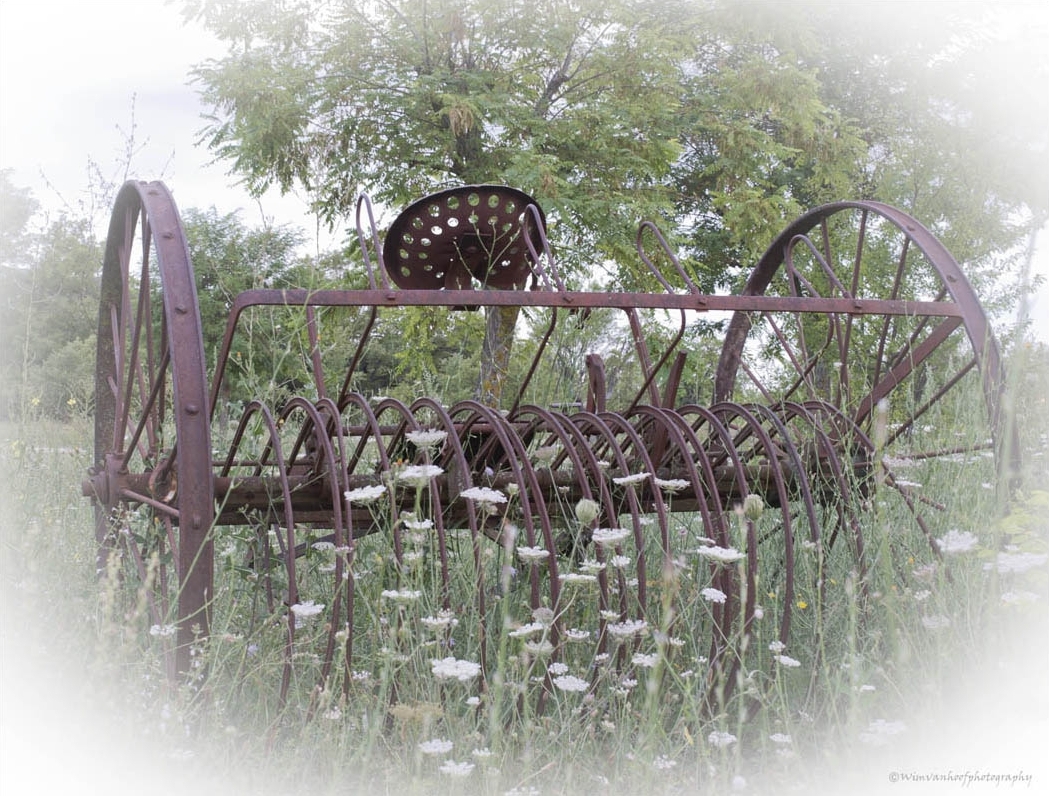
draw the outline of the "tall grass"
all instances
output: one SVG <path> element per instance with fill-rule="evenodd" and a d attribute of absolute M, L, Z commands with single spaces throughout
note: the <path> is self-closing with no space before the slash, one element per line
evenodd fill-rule
<path fill-rule="evenodd" d="M 242 563 L 252 535 L 235 527 L 217 536 L 216 611 L 210 642 L 199 649 L 199 674 L 174 687 L 163 674 L 164 631 L 147 612 L 147 589 L 113 567 L 95 577 L 92 507 L 78 492 L 89 458 L 89 425 L 85 419 L 70 424 L 9 426 L 2 429 L 3 717 L 5 786 L 36 789 L 48 783 L 107 787 L 111 791 L 306 793 L 573 793 L 612 786 L 623 793 L 704 793 L 858 789 L 888 793 L 890 772 L 981 770 L 1046 777 L 1046 766 L 1025 742 L 1046 714 L 1046 646 L 1046 547 L 1049 494 L 1030 489 L 1003 518 L 985 460 L 931 460 L 913 474 L 948 506 L 941 531 L 958 550 L 937 566 L 895 502 L 880 499 L 863 517 L 872 561 L 864 584 L 843 543 L 835 550 L 801 547 L 790 647 L 776 646 L 776 567 L 765 569 L 757 598 L 765 613 L 745 647 L 732 696 L 711 712 L 703 702 L 711 619 L 708 570 L 687 559 L 670 573 L 654 563 L 649 572 L 659 621 L 600 655 L 590 637 L 570 646 L 555 666 L 543 656 L 549 617 L 531 607 L 525 570 L 496 544 L 487 544 L 479 563 L 491 590 L 486 619 L 494 674 L 484 692 L 475 677 L 439 679 L 433 662 L 448 658 L 475 663 L 481 654 L 474 594 L 477 572 L 469 537 L 451 532 L 450 614 L 444 614 L 428 539 L 405 537 L 414 565 L 397 568 L 388 533 L 361 539 L 352 560 L 357 605 L 349 688 L 333 677 L 324 691 L 314 692 L 325 615 L 302 617 L 290 698 L 283 706 L 277 696 L 284 664 L 286 609 L 262 610 L 265 577 Z M 599 620 L 593 582 L 570 588 L 564 627 L 593 630 Z M 304 596 L 322 602 L 336 552 L 324 544 L 308 547 Z M 681 514 L 674 529 L 682 538 L 703 534 L 695 519 Z M 993 729 L 963 710 L 970 703 L 996 717 Z M 1025 439 L 1029 454 L 1045 453 L 1045 438 Z M 577 678 L 595 683 L 587 693 L 574 690 L 571 678 Z M 645 551 L 649 562 L 660 562 L 658 547 Z"/>

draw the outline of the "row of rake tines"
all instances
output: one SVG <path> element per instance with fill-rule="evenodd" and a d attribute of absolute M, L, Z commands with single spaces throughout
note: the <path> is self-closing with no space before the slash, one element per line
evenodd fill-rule
<path fill-rule="evenodd" d="M 516 544 L 548 551 L 544 559 L 527 563 L 531 609 L 550 608 L 550 661 L 557 661 L 565 648 L 560 567 L 570 566 L 564 547 L 565 507 L 585 498 L 600 507 L 589 527 L 576 532 L 574 555 L 589 544 L 593 528 L 625 526 L 631 534 L 611 550 L 594 544 L 596 561 L 633 550 L 637 578 L 629 584 L 621 570 L 597 572 L 597 654 L 609 651 L 608 618 L 617 613 L 619 622 L 653 619 L 645 542 L 658 533 L 659 570 L 674 564 L 682 536 L 671 531 L 671 512 L 687 511 L 700 517 L 706 543 L 731 549 L 730 525 L 741 520 L 743 498 L 753 494 L 778 512 L 759 521 L 745 517 L 744 558 L 732 567 L 709 561 L 711 583 L 727 597 L 713 606 L 707 689 L 720 703 L 730 695 L 755 616 L 760 546 L 766 571 L 779 577 L 778 640 L 788 644 L 795 591 L 795 529 L 807 530 L 808 542 L 829 551 L 840 534 L 865 582 L 864 538 L 858 514 L 869 498 L 872 478 L 893 487 L 893 473 L 874 463 L 875 448 L 869 437 L 836 407 L 818 401 L 766 405 L 724 402 L 708 407 L 693 405 L 670 409 L 641 404 L 624 413 L 579 411 L 571 414 L 529 405 L 506 414 L 471 400 L 447 408 L 429 397 L 407 404 L 389 397 L 373 401 L 352 392 L 337 405 L 329 399 L 291 398 L 276 414 L 257 399 L 246 406 L 226 458 L 216 472 L 221 477 L 264 476 L 279 495 L 258 527 L 260 538 L 275 530 L 278 557 L 287 577 L 286 607 L 300 603 L 297 561 L 309 545 L 296 535 L 305 523 L 332 531 L 325 539 L 341 551 L 331 575 L 330 610 L 314 695 L 329 687 L 337 645 L 342 645 L 342 693 L 349 693 L 353 683 L 355 587 L 354 558 L 359 539 L 373 532 L 391 533 L 396 572 L 403 571 L 403 524 L 388 520 L 415 506 L 416 489 L 398 486 L 390 474 L 411 464 L 435 467 L 420 490 L 431 517 L 441 609 L 452 609 L 450 531 L 468 528 L 475 574 L 476 627 L 482 691 L 492 673 L 483 546 L 494 542 L 513 552 L 504 533 L 507 518 L 461 492 L 479 486 L 514 492 Z M 359 508 L 345 499 L 349 490 L 386 484 L 387 521 L 377 523 L 373 507 Z M 328 517 L 297 517 L 295 491 L 306 483 L 322 485 Z M 292 679 L 296 646 L 296 619 L 289 609 L 280 697 L 285 704 Z M 446 432 L 435 447 L 412 445 L 411 431 Z M 618 645 L 615 665 L 628 670 L 627 645 Z M 268 587 L 268 610 L 275 613 L 277 598 Z M 540 703 L 552 690 L 547 673 Z"/>

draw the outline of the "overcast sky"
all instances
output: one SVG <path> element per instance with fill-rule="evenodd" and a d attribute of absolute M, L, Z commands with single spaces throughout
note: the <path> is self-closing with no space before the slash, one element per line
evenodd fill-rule
<path fill-rule="evenodd" d="M 316 225 L 301 199 L 271 195 L 258 202 L 233 185 L 222 164 L 211 164 L 208 152 L 196 143 L 203 122 L 196 90 L 190 83 L 190 68 L 210 56 L 221 56 L 224 48 L 196 26 L 183 26 L 178 3 L 170 5 L 163 0 L 138 0 L 128 3 L 111 0 L 0 0 L 0 168 L 12 168 L 14 185 L 30 188 L 44 207 L 57 208 L 64 202 L 73 207 L 87 198 L 89 159 L 99 164 L 110 178 L 122 162 L 123 132 L 130 132 L 134 104 L 135 137 L 142 150 L 136 155 L 130 176 L 142 179 L 164 178 L 181 208 L 215 206 L 222 214 L 242 209 L 241 219 L 252 226 L 266 220 L 293 224 L 309 233 L 318 249 L 328 248 L 334 238 L 325 234 L 316 239 Z M 1049 341 L 1049 287 L 1032 308 L 1041 339 Z M 1049 232 L 1041 233 L 1036 270 L 1049 275 Z"/>

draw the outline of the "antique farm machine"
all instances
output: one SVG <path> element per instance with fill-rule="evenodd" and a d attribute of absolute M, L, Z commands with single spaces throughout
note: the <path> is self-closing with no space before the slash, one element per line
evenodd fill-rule
<path fill-rule="evenodd" d="M 147 595 L 148 619 L 173 674 L 191 669 L 195 648 L 216 634 L 280 633 L 279 698 L 336 686 L 350 690 L 360 651 L 379 630 L 375 606 L 360 597 L 363 579 L 382 577 L 382 600 L 427 600 L 440 661 L 469 646 L 483 685 L 508 627 L 495 607 L 513 595 L 525 629 L 536 616 L 545 661 L 572 660 L 571 644 L 587 638 L 590 655 L 627 667 L 642 629 L 704 653 L 707 688 L 730 687 L 757 621 L 784 647 L 795 632 L 818 633 L 820 596 L 849 582 L 861 601 L 871 565 L 894 567 L 901 582 L 939 555 L 938 541 L 964 507 L 952 506 L 944 461 L 983 467 L 992 483 L 1016 452 L 1001 419 L 1002 362 L 987 319 L 958 263 L 927 229 L 905 213 L 877 202 L 839 202 L 806 213 L 775 238 L 738 295 L 703 295 L 652 224 L 641 224 L 636 250 L 661 292 L 595 292 L 568 289 L 547 241 L 545 215 L 531 196 L 502 186 L 469 186 L 432 194 L 404 209 L 381 237 L 366 196 L 358 203 L 361 289 L 250 289 L 236 296 L 209 375 L 191 256 L 173 198 L 162 183 L 129 182 L 116 198 L 105 254 L 98 329 L 95 462 L 82 489 L 95 503 L 101 569 L 119 558 L 125 575 Z M 420 306 L 442 313 L 481 308 L 494 319 L 520 312 L 513 349 L 485 347 L 481 363 L 490 387 L 448 406 L 432 394 L 409 401 L 375 395 L 367 370 L 371 347 L 410 310 Z M 298 316 L 302 375 L 279 401 L 251 395 L 230 404 L 226 382 L 247 316 L 275 311 Z M 634 348 L 612 371 L 599 345 L 561 368 L 564 393 L 555 401 L 533 393 L 537 376 L 595 312 L 612 316 Z M 728 315 L 717 363 L 688 377 L 687 329 L 713 312 Z M 327 326 L 356 329 L 335 369 L 324 353 Z M 217 584 L 216 571 L 242 573 L 243 591 Z M 582 605 L 590 607 L 588 628 L 573 626 Z M 966 422 L 946 428 L 942 418 L 965 415 Z"/>

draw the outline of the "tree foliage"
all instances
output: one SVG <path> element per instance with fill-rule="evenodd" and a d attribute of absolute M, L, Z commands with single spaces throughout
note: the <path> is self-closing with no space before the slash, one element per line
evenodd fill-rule
<path fill-rule="evenodd" d="M 213 112 L 206 140 L 254 188 L 303 186 L 329 220 L 345 215 L 361 189 L 395 208 L 439 186 L 502 181 L 534 193 L 553 218 L 557 241 L 569 268 L 594 269 L 615 258 L 614 275 L 629 284 L 640 274 L 629 251 L 633 225 L 644 216 L 666 222 L 711 290 L 737 280 L 733 264 L 747 265 L 787 220 L 813 205 L 841 198 L 875 198 L 899 205 L 944 228 L 962 258 L 1007 248 L 1023 236 L 1016 219 L 1035 224 L 1046 216 L 1045 98 L 1035 87 L 1047 64 L 1035 38 L 1011 39 L 1002 14 L 971 4 L 910 4 L 905 25 L 887 4 L 646 1 L 411 0 L 278 3 L 188 0 L 184 12 L 229 42 L 228 57 L 201 65 L 197 73 Z M 1012 80 L 1002 89 L 1003 68 Z"/>

